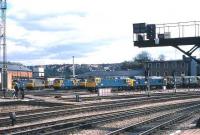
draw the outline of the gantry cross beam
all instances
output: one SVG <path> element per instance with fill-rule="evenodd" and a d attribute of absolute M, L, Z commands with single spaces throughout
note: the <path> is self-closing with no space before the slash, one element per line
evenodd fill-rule
<path fill-rule="evenodd" d="M 141 48 L 148 47 L 160 47 L 171 46 L 177 49 L 197 62 L 200 63 L 200 60 L 199 60 L 191 55 L 200 47 L 200 34 L 199 36 L 200 30 L 200 22 L 196 21 L 193 21 L 189 22 L 170 23 L 166 24 L 147 24 L 143 23 L 133 24 L 134 41 L 134 45 Z M 180 46 L 185 46 L 188 45 L 192 46 L 191 49 L 190 49 L 186 51 L 180 48 Z"/>

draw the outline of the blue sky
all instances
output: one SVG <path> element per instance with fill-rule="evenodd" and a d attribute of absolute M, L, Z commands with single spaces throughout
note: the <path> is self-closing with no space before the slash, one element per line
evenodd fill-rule
<path fill-rule="evenodd" d="M 160 54 L 164 54 L 167 59 L 177 59 L 181 58 L 181 53 L 170 47 L 160 48 L 138 48 L 133 46 L 132 28 L 132 24 L 140 22 L 154 23 L 158 23 L 200 20 L 199 11 L 200 13 L 199 4 L 196 0 L 167 0 L 118 0 L 8 0 L 7 21 L 7 34 L 8 56 L 8 60 L 11 61 L 20 62 L 26 65 L 51 64 L 58 63 L 72 63 L 72 56 L 75 56 L 75 62 L 80 64 L 87 63 L 111 63 L 120 62 L 133 59 L 136 55 L 142 51 L 148 51 L 156 59 Z"/>

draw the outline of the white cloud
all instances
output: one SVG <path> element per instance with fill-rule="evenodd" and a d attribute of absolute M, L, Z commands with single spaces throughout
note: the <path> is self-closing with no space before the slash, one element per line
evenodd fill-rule
<path fill-rule="evenodd" d="M 126 60 L 130 60 L 140 52 L 143 50 L 150 52 L 153 57 L 157 57 L 161 53 L 167 56 L 168 59 L 172 59 L 175 55 L 180 59 L 182 54 L 177 51 L 177 54 L 174 53 L 174 49 L 169 47 L 163 49 L 161 48 L 148 48 L 144 49 L 133 47 L 132 36 L 132 23 L 144 22 L 151 23 L 155 23 L 176 22 L 183 21 L 200 20 L 198 13 L 200 11 L 198 2 L 194 0 L 189 1 L 185 0 L 180 1 L 176 0 L 161 1 L 159 0 L 150 1 L 146 0 L 102 0 L 37 0 L 10 0 L 9 3 L 7 25 L 7 34 L 9 38 L 17 40 L 15 41 L 8 41 L 8 55 L 12 54 L 13 50 L 17 51 L 19 56 L 21 51 L 26 51 L 34 54 L 42 50 L 62 44 L 66 44 L 67 45 L 77 43 L 90 43 L 93 48 L 92 42 L 95 46 L 100 41 L 111 41 L 104 44 L 98 44 L 98 49 L 93 50 L 93 52 L 82 54 L 85 57 L 76 58 L 78 63 L 105 63 L 120 62 Z M 64 60 L 58 57 L 56 60 L 52 60 L 48 57 L 56 56 L 54 54 L 46 56 L 47 58 L 43 57 L 38 60 L 32 60 L 31 64 L 48 63 L 68 62 L 72 59 Z M 27 41 L 27 44 L 22 43 L 20 44 L 18 40 Z M 23 63 L 27 64 L 31 63 L 25 60 Z M 172 55 L 172 53 L 176 54 Z M 39 62 L 44 61 L 46 62 Z"/>

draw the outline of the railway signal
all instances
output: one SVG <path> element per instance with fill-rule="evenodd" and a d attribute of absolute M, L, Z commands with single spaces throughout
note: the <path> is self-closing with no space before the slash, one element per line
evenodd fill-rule
<path fill-rule="evenodd" d="M 156 28 L 155 24 L 148 24 L 146 27 L 147 39 L 152 40 L 154 40 L 156 36 Z"/>

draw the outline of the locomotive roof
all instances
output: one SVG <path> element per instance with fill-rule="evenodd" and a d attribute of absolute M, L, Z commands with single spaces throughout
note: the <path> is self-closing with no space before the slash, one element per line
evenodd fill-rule
<path fill-rule="evenodd" d="M 165 77 L 159 76 L 149 76 L 150 79 L 163 79 Z M 136 76 L 133 78 L 138 79 L 144 79 L 146 77 L 144 76 Z"/>

